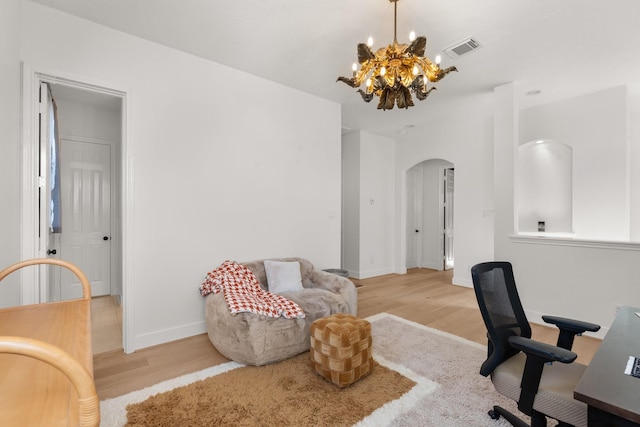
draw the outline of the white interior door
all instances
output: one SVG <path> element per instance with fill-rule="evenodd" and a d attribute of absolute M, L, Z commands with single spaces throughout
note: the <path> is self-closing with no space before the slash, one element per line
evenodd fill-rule
<path fill-rule="evenodd" d="M 61 178 L 62 230 L 60 242 L 61 252 L 60 257 L 77 265 L 87 276 L 91 284 L 92 296 L 109 295 L 111 282 L 111 208 L 111 149 L 110 145 L 61 139 Z M 74 275 L 64 271 L 61 280 L 61 300 L 81 297 L 82 293 L 81 286 Z"/>
<path fill-rule="evenodd" d="M 418 261 L 420 257 L 419 249 L 420 245 L 420 223 L 421 195 L 422 187 L 421 183 L 422 177 L 422 171 L 419 166 L 415 166 L 407 171 L 406 182 L 407 201 L 406 220 L 406 269 L 415 268 L 419 266 Z"/>

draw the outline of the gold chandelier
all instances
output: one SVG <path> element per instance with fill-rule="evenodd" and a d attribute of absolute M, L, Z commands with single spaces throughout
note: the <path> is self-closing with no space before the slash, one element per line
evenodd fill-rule
<path fill-rule="evenodd" d="M 366 88 L 358 90 L 365 102 L 370 102 L 375 94 L 380 98 L 377 108 L 385 110 L 393 109 L 395 104 L 400 108 L 407 108 L 414 105 L 411 95 L 413 91 L 418 100 L 424 100 L 435 87 L 427 88 L 427 80 L 431 82 L 437 82 L 452 71 L 457 71 L 456 67 L 450 67 L 443 70 L 439 67 L 440 58 L 438 54 L 435 63 L 424 55 L 426 44 L 426 37 L 422 36 L 415 38 L 413 31 L 410 37 L 413 42 L 409 45 L 397 43 L 397 0 L 388 0 L 394 4 L 394 43 L 373 53 L 370 48 L 373 42 L 369 37 L 369 45 L 362 43 L 357 44 L 358 60 L 361 66 L 358 72 L 357 64 L 353 63 L 353 78 L 338 77 L 337 81 L 341 81 L 354 88 L 358 88 L 364 83 Z"/>

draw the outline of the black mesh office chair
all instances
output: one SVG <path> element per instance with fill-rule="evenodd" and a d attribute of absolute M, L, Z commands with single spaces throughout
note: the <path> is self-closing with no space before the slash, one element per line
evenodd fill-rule
<path fill-rule="evenodd" d="M 488 359 L 481 365 L 480 373 L 484 376 L 490 375 L 495 388 L 501 394 L 517 402 L 519 411 L 531 417 L 531 427 L 546 427 L 546 417 L 559 420 L 558 426 L 587 426 L 587 406 L 573 398 L 573 392 L 586 366 L 573 362 L 577 356 L 571 349 L 575 335 L 588 331 L 597 331 L 601 326 L 590 323 L 552 316 L 543 316 L 543 321 L 556 325 L 560 330 L 557 346 L 549 345 L 531 340 L 531 329 L 524 312 L 517 290 L 511 264 L 507 262 L 488 262 L 475 265 L 471 270 L 474 287 L 480 310 L 488 332 Z M 495 406 L 488 414 L 495 420 L 502 416 L 514 426 L 528 426 L 522 420 L 499 406 Z M 546 362 L 561 362 L 550 364 Z"/>

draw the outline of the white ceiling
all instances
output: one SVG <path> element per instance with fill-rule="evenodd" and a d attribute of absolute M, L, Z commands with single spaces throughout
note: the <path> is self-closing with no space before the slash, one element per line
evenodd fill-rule
<path fill-rule="evenodd" d="M 393 136 L 408 125 L 416 125 L 438 116 L 439 111 L 462 111 L 466 97 L 491 93 L 494 87 L 509 82 L 517 82 L 522 93 L 535 89 L 543 91 L 538 96 L 522 96 L 521 106 L 525 107 L 640 80 L 640 0 L 431 0 L 399 0 L 398 5 L 398 42 L 407 43 L 410 30 L 427 37 L 427 55 L 432 58 L 450 45 L 472 36 L 482 44 L 481 49 L 454 60 L 443 54 L 443 67 L 455 65 L 459 70 L 436 84 L 438 90 L 408 110 L 376 110 L 377 99 L 365 104 L 354 89 L 335 81 L 339 75 L 349 76 L 356 57 L 356 45 L 373 35 L 375 50 L 393 40 L 393 4 L 388 0 L 94 0 L 34 0 L 34 1 L 115 29 L 208 59 L 342 104 L 343 127 Z"/>

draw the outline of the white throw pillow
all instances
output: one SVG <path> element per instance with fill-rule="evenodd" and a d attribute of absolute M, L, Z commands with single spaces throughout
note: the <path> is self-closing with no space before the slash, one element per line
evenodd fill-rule
<path fill-rule="evenodd" d="M 264 263 L 268 284 L 268 288 L 269 292 L 278 294 L 283 292 L 303 290 L 301 275 L 300 264 L 298 261 L 288 262 L 265 260 Z"/>

